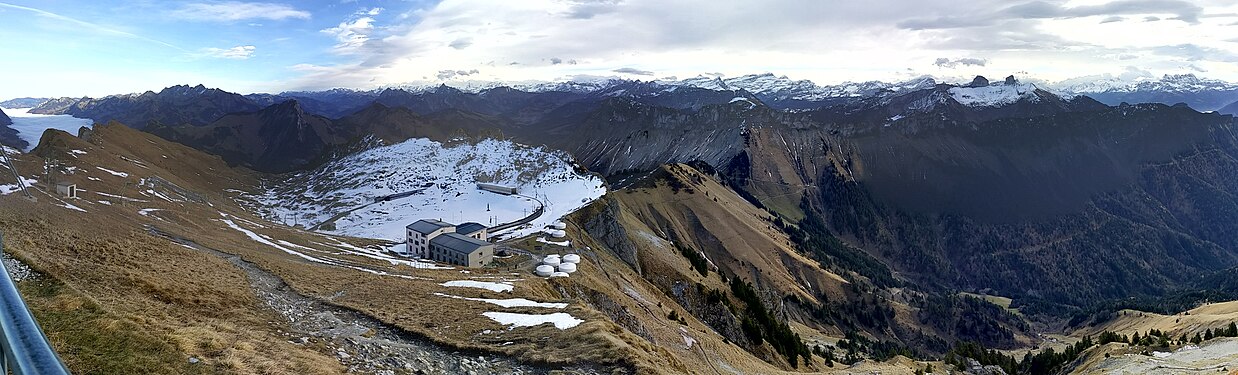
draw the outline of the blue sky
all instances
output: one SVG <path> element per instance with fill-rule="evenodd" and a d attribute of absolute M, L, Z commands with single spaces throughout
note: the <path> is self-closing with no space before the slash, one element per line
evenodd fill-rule
<path fill-rule="evenodd" d="M 21 96 L 60 96 L 99 95 L 157 90 L 168 85 L 200 83 L 242 91 L 259 91 L 276 88 L 302 74 L 290 67 L 305 63 L 331 65 L 343 62 L 348 57 L 333 53 L 333 47 L 339 43 L 335 35 L 324 31 L 337 27 L 360 11 L 376 21 L 388 23 L 401 16 L 404 22 L 412 22 L 409 12 L 434 4 L 429 2 L 407 1 L 300 1 L 295 3 L 138 1 L 0 1 L 0 32 L 5 58 L 0 63 L 0 99 Z"/>
<path fill-rule="evenodd" d="M 1238 82 L 1238 2 L 1227 0 L 836 0 L 775 0 L 752 2 L 705 0 L 356 0 L 289 1 L 205 0 L 174 1 L 0 0 L 0 33 L 5 58 L 0 59 L 0 100 L 20 96 L 98 96 L 154 90 L 177 84 L 202 84 L 242 93 L 343 87 L 365 89 L 401 84 L 432 84 L 441 82 L 559 80 L 599 77 L 658 79 L 686 78 L 702 74 L 730 76 L 769 72 L 825 84 L 859 80 L 897 80 L 926 74 L 942 77 L 1019 75 L 1048 80 L 1107 74 L 1131 79 L 1183 72 Z"/>

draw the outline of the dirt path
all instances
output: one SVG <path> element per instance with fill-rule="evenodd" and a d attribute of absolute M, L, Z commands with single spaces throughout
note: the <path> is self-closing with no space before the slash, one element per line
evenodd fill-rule
<path fill-rule="evenodd" d="M 542 374 L 557 370 L 561 373 L 578 374 L 601 373 L 591 368 L 555 369 L 528 366 L 511 359 L 478 352 L 463 352 L 444 347 L 413 336 L 402 330 L 352 310 L 324 303 L 316 299 L 304 296 L 291 289 L 277 276 L 235 255 L 228 254 L 150 227 L 150 233 L 225 259 L 245 272 L 255 293 L 267 306 L 280 314 L 288 321 L 291 332 L 287 333 L 290 341 L 297 344 L 323 343 L 336 352 L 336 356 L 351 372 L 381 374 Z"/>

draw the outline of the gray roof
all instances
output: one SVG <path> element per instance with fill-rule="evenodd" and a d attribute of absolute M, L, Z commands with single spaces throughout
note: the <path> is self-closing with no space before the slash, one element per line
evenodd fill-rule
<path fill-rule="evenodd" d="M 422 219 L 407 226 L 406 228 L 410 230 L 415 231 L 424 235 L 428 234 L 440 229 L 445 228 L 454 227 L 454 225 L 437 220 L 427 219 Z"/>
<path fill-rule="evenodd" d="M 456 233 L 467 235 L 475 233 L 486 229 L 486 226 L 478 223 L 472 222 L 468 222 L 459 225 L 456 229 Z"/>
<path fill-rule="evenodd" d="M 483 247 L 493 245 L 488 242 L 479 240 L 463 235 L 456 233 L 447 233 L 434 237 L 429 244 L 441 247 L 454 252 L 466 254 L 472 253 Z"/>

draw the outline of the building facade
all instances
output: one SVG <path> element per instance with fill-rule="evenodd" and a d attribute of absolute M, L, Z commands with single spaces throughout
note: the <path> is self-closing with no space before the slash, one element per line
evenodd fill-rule
<path fill-rule="evenodd" d="M 493 259 L 495 245 L 487 241 L 487 227 L 478 223 L 465 223 L 458 226 L 438 220 L 423 219 L 406 226 L 407 236 L 407 251 L 398 255 L 420 258 L 467 267 L 482 267 L 489 264 Z"/>
<path fill-rule="evenodd" d="M 430 254 L 429 259 L 439 262 L 468 267 L 482 267 L 488 264 L 493 260 L 494 244 L 457 233 L 447 233 L 435 237 L 430 240 Z"/>
<path fill-rule="evenodd" d="M 456 226 L 439 220 L 422 219 L 407 226 L 407 253 L 399 255 L 430 259 L 430 241 L 434 238 L 443 234 L 455 232 Z"/>

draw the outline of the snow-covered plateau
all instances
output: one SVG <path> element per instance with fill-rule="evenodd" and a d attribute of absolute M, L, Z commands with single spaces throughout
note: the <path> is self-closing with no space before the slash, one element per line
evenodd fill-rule
<path fill-rule="evenodd" d="M 257 196 L 258 209 L 272 220 L 312 227 L 334 220 L 331 224 L 321 226 L 317 230 L 333 234 L 400 241 L 405 239 L 405 226 L 419 219 L 437 219 L 453 223 L 475 222 L 490 226 L 515 221 L 534 213 L 539 205 L 544 203 L 545 213 L 526 225 L 499 234 L 506 237 L 524 236 L 538 232 L 558 219 L 582 207 L 606 193 L 601 178 L 579 171 L 566 153 L 518 144 L 507 140 L 486 139 L 475 143 L 463 142 L 442 143 L 425 139 L 411 139 L 402 143 L 375 147 L 330 161 L 316 169 L 289 176 Z M 519 195 L 505 195 L 479 190 L 476 183 L 491 183 L 519 188 Z M 390 200 L 375 199 L 394 195 Z"/>

